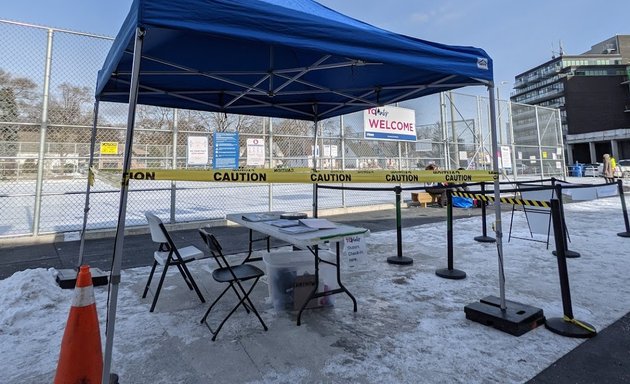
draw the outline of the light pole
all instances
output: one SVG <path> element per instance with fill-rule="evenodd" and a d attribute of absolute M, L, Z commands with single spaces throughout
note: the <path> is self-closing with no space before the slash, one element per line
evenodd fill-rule
<path fill-rule="evenodd" d="M 508 84 L 508 81 L 501 81 L 496 88 L 497 100 L 498 111 L 497 118 L 498 120 L 499 146 L 503 144 L 503 134 L 502 117 L 501 119 L 502 114 L 501 105 L 500 90 L 501 86 Z"/>

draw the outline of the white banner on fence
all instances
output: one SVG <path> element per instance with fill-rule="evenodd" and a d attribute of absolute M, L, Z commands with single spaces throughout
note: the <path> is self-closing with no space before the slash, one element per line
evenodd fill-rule
<path fill-rule="evenodd" d="M 373 139 L 399 141 L 416 141 L 415 118 L 415 110 L 389 106 L 382 106 L 384 107 L 371 108 L 364 111 L 364 137 L 367 139 Z"/>
<path fill-rule="evenodd" d="M 265 164 L 265 142 L 263 138 L 248 138 L 246 143 L 247 147 L 247 160 L 246 164 L 249 166 L 256 166 Z"/>
<path fill-rule="evenodd" d="M 209 160 L 208 139 L 206 136 L 188 136 L 187 161 L 187 165 L 207 165 Z"/>
<path fill-rule="evenodd" d="M 323 145 L 323 156 L 326 157 L 337 157 L 338 155 L 338 149 L 337 145 Z"/>

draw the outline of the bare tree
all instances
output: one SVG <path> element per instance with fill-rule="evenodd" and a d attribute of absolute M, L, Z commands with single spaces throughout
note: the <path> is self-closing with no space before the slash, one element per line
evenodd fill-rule
<path fill-rule="evenodd" d="M 92 105 L 93 99 L 91 89 L 88 87 L 75 86 L 68 83 L 62 83 L 58 88 L 58 93 L 52 96 L 49 102 L 49 109 L 48 118 L 50 124 L 77 125 L 91 125 L 93 117 L 92 114 Z"/>
<path fill-rule="evenodd" d="M 259 121 L 256 117 L 245 115 L 218 113 L 211 113 L 210 118 L 216 132 L 238 132 L 247 133 L 256 132 L 257 128 L 257 122 Z"/>
<path fill-rule="evenodd" d="M 10 104 L 14 104 L 16 109 L 16 114 L 12 116 L 14 122 L 25 121 L 29 121 L 29 117 L 32 117 L 37 106 L 36 84 L 30 79 L 22 77 L 15 77 L 4 70 L 0 69 L 0 89 L 5 90 L 1 97 L 0 102 L 6 102 Z M 2 108 L 8 108 L 5 104 Z M 7 111 L 6 116 L 10 115 Z"/>

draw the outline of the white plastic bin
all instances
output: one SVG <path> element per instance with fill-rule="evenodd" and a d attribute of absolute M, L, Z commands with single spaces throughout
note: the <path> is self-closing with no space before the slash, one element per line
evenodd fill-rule
<path fill-rule="evenodd" d="M 298 250 L 295 251 L 264 253 L 263 258 L 267 275 L 267 281 L 269 292 L 275 310 L 294 310 L 294 288 L 296 276 L 314 275 L 314 256 L 309 250 Z M 323 292 L 337 288 L 335 267 L 324 263 L 320 263 L 318 292 Z M 330 306 L 334 304 L 334 296 L 327 296 L 316 299 L 318 300 L 317 306 Z M 320 257 L 326 260 L 335 261 L 335 255 L 329 252 L 321 251 L 319 253 Z"/>

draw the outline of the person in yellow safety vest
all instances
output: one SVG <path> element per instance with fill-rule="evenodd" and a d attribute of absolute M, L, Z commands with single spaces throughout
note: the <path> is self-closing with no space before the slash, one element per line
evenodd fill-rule
<path fill-rule="evenodd" d="M 613 173 L 616 167 L 616 161 L 614 157 L 612 155 L 610 158 L 611 163 L 611 167 L 612 167 L 613 171 Z"/>
<path fill-rule="evenodd" d="M 614 178 L 612 165 L 610 160 L 611 156 L 608 154 L 604 154 L 603 157 L 603 168 L 602 175 L 605 179 L 605 183 L 610 183 L 614 182 Z"/>

